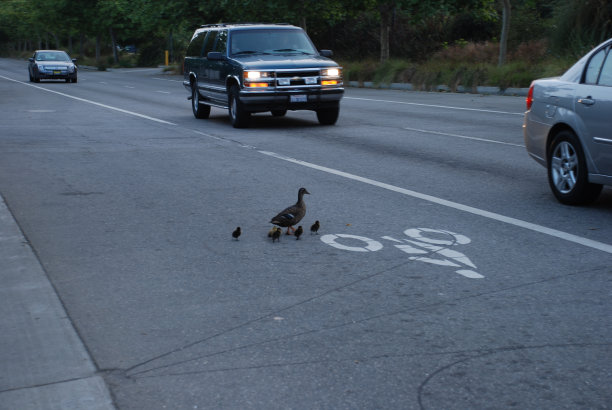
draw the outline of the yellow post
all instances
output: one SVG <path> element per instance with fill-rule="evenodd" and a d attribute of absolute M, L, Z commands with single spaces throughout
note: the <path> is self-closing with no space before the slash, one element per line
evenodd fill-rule
<path fill-rule="evenodd" d="M 169 64 L 169 51 L 167 50 L 165 50 L 165 66 L 168 66 Z"/>

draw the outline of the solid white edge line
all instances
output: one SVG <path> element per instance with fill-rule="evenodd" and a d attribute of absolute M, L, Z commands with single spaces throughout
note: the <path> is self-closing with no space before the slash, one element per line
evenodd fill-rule
<path fill-rule="evenodd" d="M 449 106 L 429 104 L 400 101 L 373 99 L 357 97 L 349 97 L 345 96 L 342 98 L 347 99 L 358 100 L 398 104 L 419 106 L 436 108 L 440 108 L 456 110 L 471 111 L 490 113 L 502 114 L 511 115 L 519 115 L 523 116 L 525 114 L 523 113 L 508 112 L 502 111 L 481 109 L 473 108 L 469 108 Z"/>
<path fill-rule="evenodd" d="M 0 79 L 1 78 L 24 85 L 59 95 L 76 100 L 94 105 L 123 113 L 152 121 L 169 125 L 177 125 L 174 123 L 170 122 L 156 118 L 130 111 L 100 103 L 71 95 L 56 91 L 47 89 L 43 87 L 38 86 L 14 79 L 0 75 Z"/>
<path fill-rule="evenodd" d="M 289 157 L 272 152 L 257 150 L 261 154 L 300 165 L 360 182 L 437 204 L 508 224 L 568 241 L 612 254 L 612 245 L 596 241 L 554 229 L 495 213 L 454 202 L 429 195 L 406 189 L 367 178 L 319 165 Z"/>

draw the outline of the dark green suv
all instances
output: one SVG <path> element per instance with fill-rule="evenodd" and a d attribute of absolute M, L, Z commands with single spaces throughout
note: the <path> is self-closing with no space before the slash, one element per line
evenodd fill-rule
<path fill-rule="evenodd" d="M 228 109 L 232 125 L 237 128 L 248 126 L 251 113 L 269 111 L 275 116 L 284 116 L 288 110 L 314 110 L 321 125 L 332 125 L 336 123 L 339 113 L 339 104 L 344 92 L 341 69 L 331 58 L 332 53 L 328 50 L 317 51 L 308 36 L 301 28 L 284 24 L 216 24 L 203 26 L 196 30 L 188 47 L 184 63 L 184 86 L 189 92 L 195 118 L 209 118 L 211 106 Z"/>

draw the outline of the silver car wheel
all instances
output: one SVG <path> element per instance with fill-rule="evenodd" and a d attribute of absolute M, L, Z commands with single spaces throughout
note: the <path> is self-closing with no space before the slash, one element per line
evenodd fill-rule
<path fill-rule="evenodd" d="M 596 200 L 602 189 L 602 184 L 589 183 L 588 173 L 588 169 L 583 149 L 577 136 L 571 130 L 562 130 L 554 136 L 547 157 L 548 178 L 550 186 L 556 198 L 562 203 L 569 205 L 578 205 L 587 204 Z"/>
<path fill-rule="evenodd" d="M 551 170 L 553 182 L 554 184 L 561 193 L 566 194 L 573 190 L 577 182 L 578 166 L 578 157 L 575 149 L 568 141 L 563 141 L 556 147 L 552 154 Z"/>

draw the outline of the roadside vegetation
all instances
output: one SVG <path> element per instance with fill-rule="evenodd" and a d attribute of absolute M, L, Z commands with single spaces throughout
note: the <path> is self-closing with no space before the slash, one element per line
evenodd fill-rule
<path fill-rule="evenodd" d="M 103 70 L 112 67 L 156 66 L 165 63 L 165 50 L 169 57 L 169 70 L 180 70 L 185 49 L 195 28 L 202 24 L 220 22 L 261 21 L 285 22 L 302 26 L 320 49 L 333 49 L 335 57 L 344 67 L 345 80 L 378 84 L 411 83 L 415 89 L 430 90 L 443 83 L 451 90 L 463 89 L 468 91 L 478 86 L 494 86 L 502 88 L 527 87 L 534 78 L 560 75 L 581 55 L 597 44 L 612 36 L 612 2 L 605 0 L 398 0 L 305 0 L 298 2 L 271 0 L 84 0 L 77 3 L 67 0 L 3 0 L 0 4 L 0 55 L 26 59 L 35 49 L 53 48 L 66 50 L 82 64 Z M 503 32 L 504 16 L 508 17 L 509 29 Z"/>
<path fill-rule="evenodd" d="M 528 87 L 532 79 L 559 75 L 568 69 L 575 61 L 573 56 L 553 56 L 548 51 L 546 39 L 523 44 L 510 54 L 506 63 L 500 66 L 497 61 L 499 43 L 464 43 L 446 47 L 435 53 L 429 59 L 418 62 L 401 59 L 390 59 L 384 62 L 374 59 L 357 62 L 353 61 L 343 62 L 345 81 L 356 81 L 361 84 L 371 82 L 377 85 L 387 85 L 393 83 L 411 83 L 416 90 L 434 90 L 440 85 L 446 85 L 451 92 L 460 89 L 468 92 L 474 90 L 479 86 L 494 86 L 503 89 Z"/>

